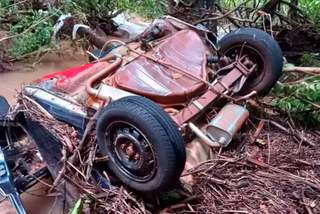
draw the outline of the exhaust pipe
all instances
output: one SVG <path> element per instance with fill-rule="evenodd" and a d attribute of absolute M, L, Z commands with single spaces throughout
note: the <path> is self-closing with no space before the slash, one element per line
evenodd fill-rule
<path fill-rule="evenodd" d="M 106 56 L 106 57 L 99 60 L 100 61 L 106 61 L 115 60 L 114 62 L 105 68 L 98 72 L 96 74 L 89 78 L 86 84 L 86 90 L 88 93 L 88 94 L 93 96 L 99 99 L 106 100 L 106 98 L 105 96 L 101 96 L 101 93 L 98 92 L 101 90 L 93 88 L 94 87 L 93 84 L 102 79 L 106 77 L 112 72 L 116 69 L 121 66 L 122 61 L 121 57 L 114 55 L 109 55 L 111 56 Z"/>
<path fill-rule="evenodd" d="M 218 143 L 213 141 L 210 139 L 199 129 L 192 123 L 191 122 L 188 124 L 191 130 L 205 143 L 210 147 L 215 147 L 213 148 L 221 147 L 221 144 Z"/>
<path fill-rule="evenodd" d="M 206 134 L 204 133 L 191 122 L 188 124 L 191 130 L 205 143 L 209 146 L 215 148 L 223 146 L 224 147 L 228 146 L 231 141 L 233 137 L 239 130 L 242 126 L 244 122 L 248 119 L 249 115 L 248 110 L 244 107 L 233 104 L 229 104 L 220 110 L 220 111 L 215 117 L 208 125 L 206 128 Z"/>

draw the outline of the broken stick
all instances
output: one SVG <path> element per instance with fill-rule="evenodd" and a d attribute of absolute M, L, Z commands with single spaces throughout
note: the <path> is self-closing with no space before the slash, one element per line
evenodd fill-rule
<path fill-rule="evenodd" d="M 262 119 L 257 117 L 251 116 L 253 118 L 257 120 L 268 122 L 274 126 L 275 126 L 280 129 L 287 133 L 287 134 L 291 134 L 297 138 L 298 138 L 310 146 L 315 147 L 315 144 L 303 136 L 302 135 L 299 131 L 295 130 L 296 131 L 292 132 L 283 126 L 276 122 L 271 120 Z"/>

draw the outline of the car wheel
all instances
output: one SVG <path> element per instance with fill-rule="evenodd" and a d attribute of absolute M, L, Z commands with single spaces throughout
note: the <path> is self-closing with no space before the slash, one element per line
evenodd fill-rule
<path fill-rule="evenodd" d="M 221 53 L 228 57 L 232 60 L 239 58 L 246 55 L 247 57 L 248 64 L 257 64 L 256 70 L 247 80 L 245 84 L 239 93 L 243 95 L 249 93 L 253 91 L 257 91 L 258 95 L 266 95 L 272 88 L 278 80 L 282 74 L 283 66 L 283 58 L 282 51 L 278 44 L 270 35 L 263 31 L 255 28 L 241 28 L 230 33 L 225 36 L 221 40 L 218 45 L 219 51 Z"/>
<path fill-rule="evenodd" d="M 113 172 L 122 182 L 130 187 L 142 192 L 157 192 L 165 189 L 171 186 L 174 182 L 178 180 L 184 168 L 186 159 L 186 154 L 185 145 L 181 134 L 176 124 L 172 119 L 162 108 L 152 101 L 142 97 L 134 96 L 120 99 L 110 104 L 104 109 L 99 118 L 97 124 L 97 138 L 100 150 L 103 155 L 109 157 L 108 166 Z"/>

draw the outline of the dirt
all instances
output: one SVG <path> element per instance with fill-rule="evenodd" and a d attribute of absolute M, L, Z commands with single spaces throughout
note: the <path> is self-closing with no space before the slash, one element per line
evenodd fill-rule
<path fill-rule="evenodd" d="M 320 213 L 319 195 L 320 191 L 319 181 L 320 173 L 320 155 L 317 148 L 319 147 L 320 143 L 319 137 L 309 129 L 297 126 L 297 131 L 299 130 L 306 138 L 315 144 L 314 148 L 295 138 L 290 134 L 285 133 L 273 125 L 266 122 L 258 138 L 257 142 L 253 143 L 253 136 L 260 120 L 250 119 L 244 127 L 242 134 L 238 134 L 232 145 L 221 153 L 218 161 L 213 161 L 204 166 L 200 173 L 194 174 L 197 178 L 198 182 L 194 189 L 194 195 L 202 195 L 201 199 L 191 207 L 198 212 L 209 213 L 236 213 L 231 210 L 243 213 L 262 213 L 266 214 L 287 213 Z M 288 126 L 288 118 L 276 116 L 267 118 L 286 127 Z"/>

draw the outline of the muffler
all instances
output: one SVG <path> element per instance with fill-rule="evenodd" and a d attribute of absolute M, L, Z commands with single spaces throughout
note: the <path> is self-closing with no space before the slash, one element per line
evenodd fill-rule
<path fill-rule="evenodd" d="M 202 131 L 195 125 L 191 122 L 188 123 L 189 128 L 193 131 L 198 138 L 195 138 L 191 143 L 187 144 L 186 149 L 187 153 L 186 164 L 183 175 L 180 179 L 185 185 L 189 189 L 190 185 L 194 184 L 193 176 L 190 174 L 189 170 L 201 163 L 207 160 L 212 158 L 210 154 L 211 148 L 219 148 L 228 146 L 234 136 L 248 118 L 249 114 L 248 110 L 244 107 L 233 104 L 228 104 L 222 108 L 212 121 L 205 127 L 202 128 L 205 129 L 205 133 Z"/>
<path fill-rule="evenodd" d="M 220 144 L 224 147 L 228 146 L 231 141 L 233 137 L 240 129 L 249 116 L 249 111 L 244 107 L 238 105 L 232 104 L 227 104 L 227 105 L 223 107 L 220 111 L 209 124 L 206 128 L 206 133 L 212 141 L 216 142 Z"/>

